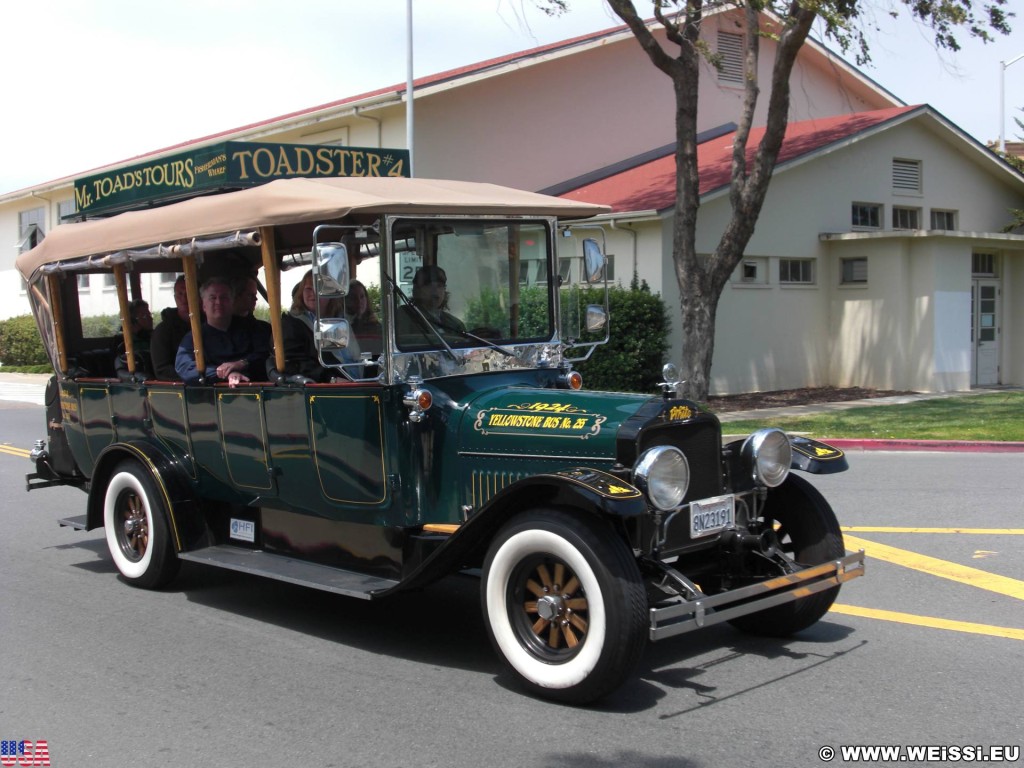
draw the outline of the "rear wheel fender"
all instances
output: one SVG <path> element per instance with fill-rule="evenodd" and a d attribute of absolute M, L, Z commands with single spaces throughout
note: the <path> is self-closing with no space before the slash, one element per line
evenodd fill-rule
<path fill-rule="evenodd" d="M 87 508 L 87 530 L 104 526 L 104 510 L 105 490 L 117 466 L 126 459 L 134 460 L 150 477 L 167 511 L 172 543 L 177 551 L 188 550 L 208 542 L 209 534 L 206 524 L 199 511 L 200 506 L 190 479 L 177 462 L 149 443 L 141 442 L 117 443 L 107 447 L 97 460 L 90 483 L 90 490 Z"/>

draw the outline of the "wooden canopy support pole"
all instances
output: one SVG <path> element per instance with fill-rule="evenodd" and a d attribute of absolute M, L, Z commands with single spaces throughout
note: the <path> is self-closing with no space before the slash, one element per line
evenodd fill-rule
<path fill-rule="evenodd" d="M 182 257 L 182 263 L 188 300 L 190 325 L 192 334 L 197 371 L 201 377 L 205 377 L 205 360 L 202 341 L 201 322 L 201 300 L 197 283 L 197 269 L 194 255 L 189 254 Z"/>
<path fill-rule="evenodd" d="M 119 305 L 123 340 L 128 371 L 133 374 L 135 373 L 135 365 L 133 341 L 131 329 L 132 325 L 130 314 L 125 270 L 123 264 L 115 264 L 113 269 Z"/>
<path fill-rule="evenodd" d="M 60 373 L 66 375 L 68 371 L 66 344 L 64 336 L 65 328 L 60 290 L 59 278 L 57 274 L 49 274 L 46 278 L 56 343 Z"/>
<path fill-rule="evenodd" d="M 276 256 L 274 230 L 270 227 L 263 227 L 259 229 L 261 240 L 261 250 L 266 282 L 267 298 L 270 308 L 269 320 L 272 328 L 274 351 L 274 362 L 276 370 L 283 373 L 285 369 L 286 361 L 284 353 L 281 308 L 280 271 Z"/>

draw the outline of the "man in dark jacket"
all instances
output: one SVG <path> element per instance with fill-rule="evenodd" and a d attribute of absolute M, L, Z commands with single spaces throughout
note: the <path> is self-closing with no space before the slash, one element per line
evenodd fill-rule
<path fill-rule="evenodd" d="M 200 291 L 205 318 L 201 330 L 205 366 L 203 370 L 198 369 L 195 356 L 195 343 L 191 332 L 186 333 L 178 348 L 175 367 L 179 377 L 187 383 L 195 383 L 201 381 L 225 381 L 231 386 L 250 380 L 249 373 L 253 371 L 258 378 L 262 378 L 271 343 L 270 334 L 261 330 L 261 326 L 234 315 L 234 292 L 231 283 L 223 277 L 214 277 L 205 282 Z"/>
<path fill-rule="evenodd" d="M 179 378 L 175 369 L 175 359 L 180 342 L 190 329 L 187 294 L 184 275 L 178 277 L 174 284 L 175 307 L 169 307 L 162 310 L 161 321 L 153 331 L 150 341 L 150 352 L 155 378 L 162 380 L 175 380 Z"/>

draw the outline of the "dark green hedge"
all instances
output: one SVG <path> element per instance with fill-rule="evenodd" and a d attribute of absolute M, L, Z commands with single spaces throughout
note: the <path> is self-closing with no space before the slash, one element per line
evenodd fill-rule
<path fill-rule="evenodd" d="M 609 288 L 610 339 L 608 343 L 597 347 L 589 360 L 578 364 L 577 368 L 584 378 L 584 386 L 588 389 L 609 391 L 656 392 L 668 346 L 669 318 L 660 296 L 652 294 L 647 284 L 634 279 L 629 289 L 617 286 Z M 546 333 L 547 293 L 543 286 L 522 287 L 520 294 L 520 331 L 525 336 Z M 471 328 L 502 325 L 506 322 L 508 300 L 493 292 L 486 292 L 467 308 L 466 325 Z M 579 302 L 581 309 L 588 304 L 604 305 L 604 288 L 589 288 L 579 291 Z M 572 294 L 568 292 L 562 298 L 568 303 Z M 567 305 L 563 305 L 563 315 L 571 311 Z"/>
<path fill-rule="evenodd" d="M 635 278 L 630 288 L 612 287 L 609 292 L 610 338 L 609 343 L 597 347 L 590 359 L 577 365 L 577 370 L 582 374 L 585 389 L 593 390 L 656 393 L 658 383 L 662 380 L 661 371 L 668 349 L 669 318 L 661 296 L 652 293 L 645 281 L 638 283 Z M 603 300 L 603 289 L 590 289 L 582 292 L 584 303 L 600 304 Z"/>
<path fill-rule="evenodd" d="M 48 363 L 41 338 L 33 316 L 29 315 L 24 315 L 0 321 L 0 361 L 5 366 L 17 366 L 40 365 Z"/>

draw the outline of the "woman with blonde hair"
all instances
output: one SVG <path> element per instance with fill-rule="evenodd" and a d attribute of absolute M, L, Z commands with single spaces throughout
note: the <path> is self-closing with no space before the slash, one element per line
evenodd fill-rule
<path fill-rule="evenodd" d="M 375 355 L 381 354 L 383 348 L 382 327 L 371 304 L 368 292 L 364 284 L 358 280 L 352 280 L 349 287 L 349 291 L 345 298 L 346 314 L 349 320 L 353 334 L 358 338 L 361 349 Z"/>
<path fill-rule="evenodd" d="M 282 338 L 286 361 L 286 369 L 282 373 L 287 376 L 299 375 L 320 382 L 330 381 L 333 368 L 322 366 L 315 342 L 314 331 L 318 308 L 320 317 L 339 317 L 342 309 L 341 300 L 318 297 L 314 285 L 312 270 L 308 270 L 293 291 L 291 308 L 282 315 Z M 340 363 L 352 362 L 360 356 L 349 348 L 338 353 Z M 329 358 L 334 352 L 328 352 L 325 356 Z"/>

